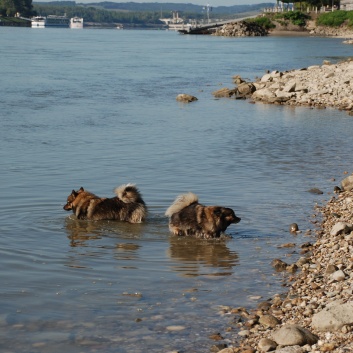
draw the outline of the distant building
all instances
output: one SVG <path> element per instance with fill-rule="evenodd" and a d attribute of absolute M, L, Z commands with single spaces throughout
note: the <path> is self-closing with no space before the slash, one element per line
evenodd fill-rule
<path fill-rule="evenodd" d="M 353 10 L 353 0 L 341 0 L 340 3 L 340 9 L 343 10 L 349 11 Z"/>

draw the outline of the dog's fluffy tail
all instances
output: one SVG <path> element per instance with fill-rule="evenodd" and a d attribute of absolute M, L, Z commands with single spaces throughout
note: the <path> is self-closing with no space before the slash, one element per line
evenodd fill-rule
<path fill-rule="evenodd" d="M 132 184 L 128 183 L 130 184 L 125 184 L 118 187 L 114 190 L 115 194 L 117 195 L 119 199 L 126 203 L 140 203 L 144 204 L 144 202 L 140 193 L 136 185 Z"/>
<path fill-rule="evenodd" d="M 198 196 L 190 192 L 186 194 L 179 195 L 171 206 L 166 210 L 165 215 L 169 217 L 170 217 L 174 214 L 180 211 L 184 208 L 192 204 L 193 203 L 198 202 Z"/>

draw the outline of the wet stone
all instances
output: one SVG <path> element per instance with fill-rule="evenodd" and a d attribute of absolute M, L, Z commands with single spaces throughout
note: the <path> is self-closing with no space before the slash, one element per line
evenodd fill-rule
<path fill-rule="evenodd" d="M 220 344 L 216 344 L 211 346 L 210 351 L 213 353 L 218 353 L 218 352 L 223 350 L 223 349 L 227 348 L 227 344 L 221 343 Z"/>
<path fill-rule="evenodd" d="M 185 326 L 177 325 L 170 325 L 172 326 L 168 326 L 165 328 L 169 331 L 180 331 L 185 329 L 186 328 Z"/>
<path fill-rule="evenodd" d="M 278 344 L 274 341 L 270 339 L 266 338 L 261 338 L 258 344 L 258 348 L 263 352 L 266 352 L 271 351 L 276 349 L 277 345 Z"/>
<path fill-rule="evenodd" d="M 279 272 L 284 271 L 285 271 L 288 265 L 288 264 L 283 261 L 279 259 L 274 259 L 271 263 L 271 264 L 275 269 L 275 270 Z"/>
<path fill-rule="evenodd" d="M 259 318 L 259 323 L 265 327 L 268 328 L 273 328 L 280 324 L 280 320 L 277 319 L 277 318 L 272 315 L 264 315 Z"/>
<path fill-rule="evenodd" d="M 289 227 L 290 234 L 291 233 L 296 233 L 299 229 L 298 224 L 296 223 L 292 223 Z"/>

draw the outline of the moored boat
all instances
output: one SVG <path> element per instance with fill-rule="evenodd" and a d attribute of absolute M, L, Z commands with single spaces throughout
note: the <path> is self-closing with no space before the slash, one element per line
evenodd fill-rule
<path fill-rule="evenodd" d="M 183 18 L 179 17 L 179 15 L 177 11 L 173 11 L 173 17 L 171 18 L 160 18 L 159 20 L 167 25 L 167 29 L 176 31 L 183 30 L 187 31 L 195 25 L 190 23 L 185 23 Z"/>
<path fill-rule="evenodd" d="M 71 18 L 70 21 L 70 28 L 79 28 L 77 29 L 83 28 L 83 18 L 75 16 L 76 17 Z"/>
<path fill-rule="evenodd" d="M 48 15 L 46 19 L 46 22 L 45 27 L 62 27 L 67 28 L 69 27 L 70 19 L 64 15 L 65 16 Z"/>
<path fill-rule="evenodd" d="M 45 26 L 46 21 L 46 17 L 42 16 L 36 16 L 31 19 L 31 27 L 34 28 L 44 28 Z"/>
<path fill-rule="evenodd" d="M 47 16 L 36 16 L 31 19 L 31 28 L 35 28 L 59 27 L 68 28 L 69 26 L 70 20 L 66 15 L 64 16 L 49 15 Z"/>

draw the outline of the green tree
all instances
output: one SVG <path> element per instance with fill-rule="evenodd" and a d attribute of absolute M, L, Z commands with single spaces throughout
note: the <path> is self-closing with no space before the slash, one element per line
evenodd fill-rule
<path fill-rule="evenodd" d="M 6 16 L 12 17 L 19 13 L 23 16 L 30 16 L 33 14 L 32 5 L 32 0 L 0 0 L 0 11 L 1 15 Z"/>

